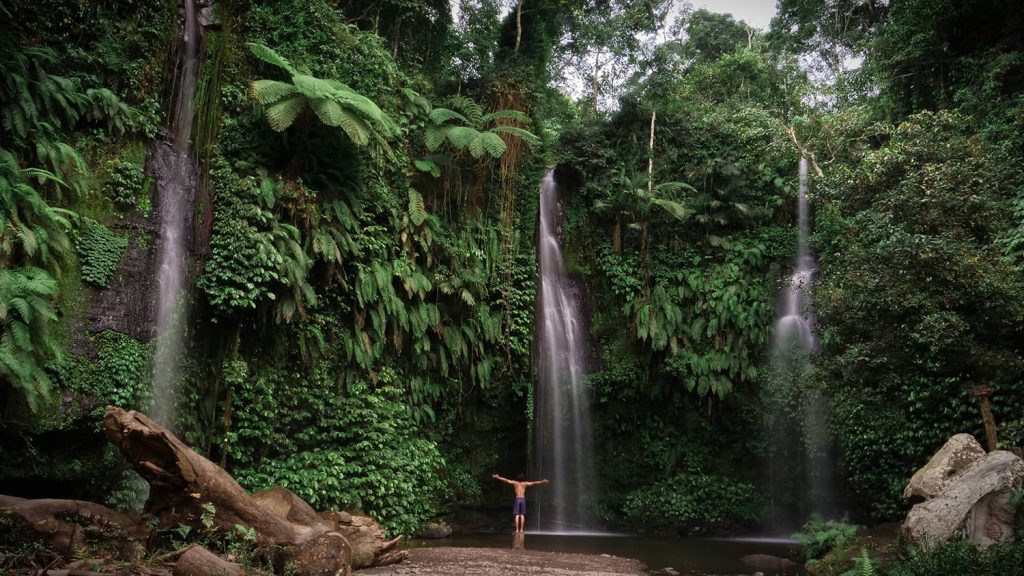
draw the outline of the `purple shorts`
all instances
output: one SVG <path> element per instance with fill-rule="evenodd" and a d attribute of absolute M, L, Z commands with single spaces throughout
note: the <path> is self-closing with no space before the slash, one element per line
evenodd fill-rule
<path fill-rule="evenodd" d="M 526 502 L 524 497 L 516 497 L 514 506 L 513 515 L 526 515 Z"/>

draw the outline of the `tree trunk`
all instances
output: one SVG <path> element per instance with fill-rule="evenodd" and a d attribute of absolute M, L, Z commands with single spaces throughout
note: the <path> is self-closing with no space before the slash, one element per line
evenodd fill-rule
<path fill-rule="evenodd" d="M 70 560 L 96 542 L 111 544 L 119 560 L 132 560 L 135 556 L 144 552 L 149 533 L 149 525 L 144 518 L 122 514 L 95 503 L 77 500 L 43 499 L 28 500 L 0 495 L 0 511 L 3 515 L 17 519 L 23 528 L 40 534 L 54 551 L 66 560 Z"/>
<path fill-rule="evenodd" d="M 522 12 L 522 0 L 518 0 L 516 10 L 516 36 L 514 50 L 515 53 L 518 53 L 520 45 L 522 26 L 521 18 Z"/>
<path fill-rule="evenodd" d="M 221 527 L 230 531 L 238 524 L 254 528 L 263 543 L 296 543 L 299 539 L 294 530 L 284 522 L 256 504 L 229 474 L 209 460 L 192 450 L 166 429 L 144 414 L 134 411 L 127 412 L 117 407 L 108 407 L 104 419 L 104 427 L 107 438 L 119 448 L 135 469 L 151 486 L 150 495 L 144 509 L 145 513 L 155 516 L 162 527 L 171 527 L 195 522 L 204 512 L 202 504 L 208 502 L 216 507 L 215 521 Z"/>
<path fill-rule="evenodd" d="M 181 555 L 174 567 L 173 576 L 243 576 L 244 571 L 241 565 L 223 559 L 201 546 L 192 546 Z"/>

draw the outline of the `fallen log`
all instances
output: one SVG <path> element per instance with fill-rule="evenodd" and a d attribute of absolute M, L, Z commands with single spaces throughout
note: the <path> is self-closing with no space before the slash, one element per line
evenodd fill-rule
<path fill-rule="evenodd" d="M 73 559 L 77 552 L 96 542 L 109 549 L 116 558 L 128 560 L 145 551 L 145 544 L 149 535 L 149 527 L 144 519 L 120 513 L 95 503 L 77 500 L 43 499 L 26 500 L 12 497 L 0 496 L 0 511 L 18 520 L 23 529 L 34 532 L 44 539 L 51 550 L 67 560 Z"/>
<path fill-rule="evenodd" d="M 104 430 L 108 439 L 119 448 L 131 465 L 151 486 L 150 494 L 143 511 L 157 518 L 159 528 L 169 528 L 182 524 L 194 524 L 203 514 L 202 504 L 208 502 L 215 506 L 215 520 L 218 526 L 229 531 L 240 525 L 255 529 L 261 543 L 268 544 L 286 543 L 298 544 L 306 534 L 298 534 L 286 523 L 255 503 L 239 484 L 223 469 L 191 449 L 165 428 L 142 413 L 108 406 L 104 419 Z"/>
<path fill-rule="evenodd" d="M 180 556 L 174 566 L 173 576 L 241 576 L 245 573 L 241 565 L 221 558 L 201 546 L 189 546 Z"/>

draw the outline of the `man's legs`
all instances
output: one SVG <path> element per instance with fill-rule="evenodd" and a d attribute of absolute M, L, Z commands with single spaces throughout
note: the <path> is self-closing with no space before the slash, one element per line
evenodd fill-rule
<path fill-rule="evenodd" d="M 525 515 L 515 515 L 515 532 L 523 532 L 525 523 Z"/>

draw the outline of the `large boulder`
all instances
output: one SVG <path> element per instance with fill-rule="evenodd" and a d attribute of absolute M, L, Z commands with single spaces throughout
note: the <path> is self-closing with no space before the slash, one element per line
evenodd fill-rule
<path fill-rule="evenodd" d="M 910 497 L 923 497 L 928 499 L 913 506 L 901 528 L 901 533 L 906 540 L 925 549 L 932 549 L 955 538 L 965 538 L 981 548 L 997 543 L 1009 542 L 1013 537 L 1015 508 L 1011 503 L 1012 494 L 1021 487 L 1024 476 L 1024 460 L 1009 451 L 997 450 L 977 458 L 972 457 L 975 451 L 959 434 L 955 439 L 959 447 L 954 449 L 947 444 L 929 463 L 916 474 L 905 492 Z M 964 466 L 963 462 L 974 459 Z"/>
<path fill-rule="evenodd" d="M 972 464 L 985 456 L 985 451 L 975 438 L 969 434 L 961 433 L 951 437 L 929 461 L 928 463 L 914 474 L 904 491 L 903 498 L 913 504 L 927 500 L 936 496 L 955 478 L 968 468 Z"/>

